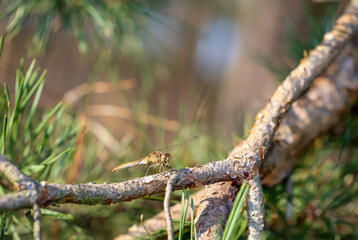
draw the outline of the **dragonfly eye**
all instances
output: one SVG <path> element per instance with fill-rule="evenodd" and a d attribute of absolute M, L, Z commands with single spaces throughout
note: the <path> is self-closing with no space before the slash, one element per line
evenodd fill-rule
<path fill-rule="evenodd" d="M 168 153 L 165 154 L 165 159 L 168 160 L 170 160 L 170 154 Z"/>

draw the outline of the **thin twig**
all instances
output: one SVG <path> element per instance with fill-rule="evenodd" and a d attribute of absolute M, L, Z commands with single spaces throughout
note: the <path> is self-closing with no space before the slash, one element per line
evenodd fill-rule
<path fill-rule="evenodd" d="M 214 162 L 198 167 L 179 170 L 181 177 L 181 181 L 173 186 L 174 190 L 197 187 L 224 181 L 252 179 L 260 163 L 272 140 L 275 131 L 280 121 L 293 102 L 301 95 L 318 75 L 323 71 L 346 44 L 351 36 L 357 31 L 358 25 L 358 0 L 354 0 L 350 4 L 344 15 L 338 19 L 337 24 L 331 32 L 326 34 L 322 43 L 315 50 L 311 51 L 309 55 L 287 78 L 274 94 L 269 102 L 263 110 L 257 115 L 255 124 L 248 139 L 239 152 L 235 151 L 231 154 L 231 158 L 218 162 Z M 45 205 L 53 203 L 105 204 L 113 203 L 130 200 L 157 193 L 164 191 L 167 182 L 169 178 L 170 173 L 165 173 L 114 184 L 51 184 L 41 187 L 40 191 L 41 195 L 37 198 L 39 205 Z M 4 208 L 0 205 L 0 211 L 13 210 L 26 206 L 31 207 L 30 201 L 27 205 L 25 199 L 19 199 L 22 204 L 12 204 L 12 209 Z M 0 202 L 8 201 L 6 195 L 0 198 Z"/>
<path fill-rule="evenodd" d="M 249 181 L 250 187 L 249 192 L 247 198 L 247 204 L 248 226 L 248 240 L 260 240 L 264 231 L 265 210 L 264 205 L 264 198 L 263 191 L 259 174 L 255 178 Z"/>
<path fill-rule="evenodd" d="M 173 223 L 170 211 L 170 201 L 173 190 L 173 185 L 178 179 L 179 174 L 175 173 L 170 176 L 170 177 L 166 187 L 166 192 L 164 200 L 164 209 L 166 218 L 167 226 L 167 231 L 168 239 L 170 240 L 174 240 L 174 230 Z"/>
<path fill-rule="evenodd" d="M 86 204 L 91 205 L 116 203 L 124 201 L 128 201 L 146 196 L 164 192 L 167 183 L 172 171 L 131 180 L 119 183 L 107 184 L 44 184 L 39 188 L 40 194 L 36 200 L 41 206 L 45 206 L 51 204 L 67 203 Z M 249 176 L 243 173 L 246 172 L 247 166 L 242 160 L 242 166 L 235 170 L 233 161 L 227 160 L 223 160 L 192 168 L 188 168 L 177 170 L 181 177 L 181 181 L 174 184 L 173 189 L 177 190 L 185 188 L 193 188 L 218 182 L 234 180 L 240 181 Z M 32 201 L 29 200 L 25 191 L 6 195 L 0 197 L 0 212 L 32 207 Z"/>
<path fill-rule="evenodd" d="M 34 228 L 34 233 L 33 231 L 34 240 L 40 240 L 42 239 L 41 228 L 41 213 L 39 205 L 36 202 L 33 206 L 33 210 Z"/>

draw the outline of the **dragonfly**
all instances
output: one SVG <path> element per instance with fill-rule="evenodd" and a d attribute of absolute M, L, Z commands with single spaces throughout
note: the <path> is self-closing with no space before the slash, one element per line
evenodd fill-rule
<path fill-rule="evenodd" d="M 147 174 L 150 168 L 153 167 L 153 171 L 159 166 L 160 166 L 160 170 L 163 168 L 171 169 L 172 168 L 170 164 L 171 156 L 172 153 L 181 149 L 189 146 L 199 141 L 199 136 L 194 136 L 196 137 L 193 137 L 183 141 L 158 150 L 153 152 L 149 154 L 144 157 L 137 160 L 122 164 L 116 167 L 111 171 L 113 172 L 117 172 L 121 170 L 126 168 L 133 167 L 133 168 L 139 165 L 147 165 L 149 166 L 146 174 Z"/>

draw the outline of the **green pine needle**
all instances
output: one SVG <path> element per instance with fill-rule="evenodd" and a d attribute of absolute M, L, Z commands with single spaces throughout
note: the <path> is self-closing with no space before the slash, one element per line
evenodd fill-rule
<path fill-rule="evenodd" d="M 241 185 L 240 189 L 239 193 L 238 193 L 234 202 L 233 208 L 230 214 L 226 224 L 222 239 L 225 240 L 234 239 L 238 239 L 234 237 L 238 237 L 237 233 L 240 232 L 241 225 L 239 219 L 242 218 L 243 206 L 249 189 L 249 185 L 246 181 Z"/>

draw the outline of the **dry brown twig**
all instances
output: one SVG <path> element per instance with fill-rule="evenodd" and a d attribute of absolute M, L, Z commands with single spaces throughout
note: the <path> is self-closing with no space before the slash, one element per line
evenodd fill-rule
<path fill-rule="evenodd" d="M 180 180 L 173 185 L 173 190 L 196 187 L 226 181 L 235 181 L 239 183 L 246 180 L 250 180 L 255 177 L 263 157 L 266 153 L 272 141 L 275 132 L 282 118 L 294 101 L 308 88 L 315 78 L 321 74 L 339 53 L 348 42 L 349 38 L 358 30 L 358 0 L 352 0 L 348 6 L 344 15 L 338 19 L 336 25 L 333 30 L 325 35 L 321 44 L 311 51 L 309 55 L 286 79 L 278 88 L 264 109 L 258 114 L 250 135 L 242 145 L 234 149 L 227 159 L 192 168 L 187 168 L 176 171 Z M 41 206 L 57 203 L 100 204 L 107 204 L 130 200 L 157 193 L 163 192 L 170 176 L 171 172 L 164 173 L 113 184 L 40 184 L 39 193 L 33 198 L 29 197 L 28 191 L 24 190 L 0 197 L 0 211 L 7 211 L 30 207 L 36 202 Z M 13 177 L 10 170 L 13 166 L 3 168 L 0 163 L 0 169 L 11 181 Z M 15 177 L 12 182 L 18 183 Z M 250 196 L 258 196 L 257 193 Z"/>

